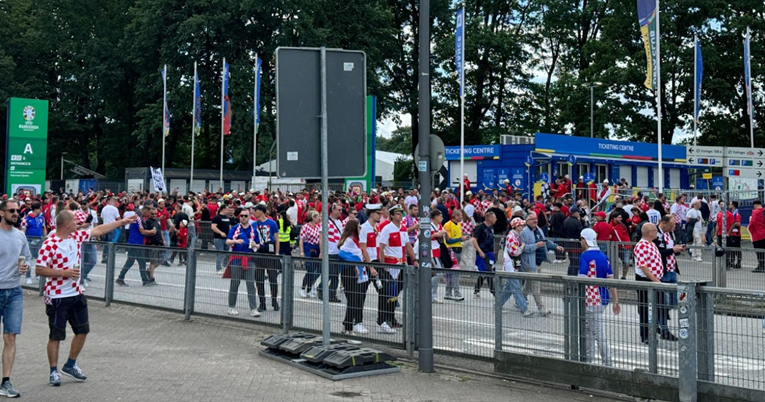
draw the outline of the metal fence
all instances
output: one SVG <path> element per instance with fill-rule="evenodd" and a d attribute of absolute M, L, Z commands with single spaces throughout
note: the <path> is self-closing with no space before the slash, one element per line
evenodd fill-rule
<path fill-rule="evenodd" d="M 689 280 L 683 274 L 680 284 L 656 284 L 631 280 L 585 278 L 566 275 L 570 263 L 544 264 L 540 273 L 513 273 L 435 268 L 430 281 L 434 348 L 438 354 L 455 354 L 494 362 L 496 371 L 647 397 L 682 401 L 689 392 L 730 397 L 737 400 L 765 400 L 763 312 L 765 308 L 765 295 L 759 290 L 730 289 L 710 286 L 715 267 L 722 265 L 725 258 L 709 256 L 709 266 L 679 265 L 691 277 L 693 272 L 705 279 Z M 357 264 L 330 260 L 330 295 L 319 295 L 320 260 L 286 256 L 239 254 L 209 250 L 166 249 L 110 243 L 93 243 L 97 248 L 88 252 L 96 259 L 84 293 L 104 300 L 107 305 L 117 301 L 177 311 L 188 319 L 197 314 L 224 317 L 278 327 L 285 332 L 293 330 L 321 331 L 323 316 L 321 297 L 329 299 L 329 318 L 332 336 L 378 342 L 405 349 L 414 357 L 418 345 L 417 306 L 418 271 L 415 267 L 366 264 L 368 273 L 373 267 L 383 278 L 379 292 L 375 280 L 359 283 Z M 615 288 L 622 309 L 615 315 L 611 306 L 600 306 L 588 299 L 588 290 L 592 286 Z M 619 244 L 607 244 L 610 255 L 618 255 Z M 730 287 L 736 270 L 724 277 Z M 220 275 L 227 265 L 230 278 Z M 390 269 L 400 269 L 394 280 Z M 161 265 L 166 256 L 171 266 Z M 677 303 L 669 301 L 674 294 Z M 749 250 L 743 255 L 756 255 Z"/>

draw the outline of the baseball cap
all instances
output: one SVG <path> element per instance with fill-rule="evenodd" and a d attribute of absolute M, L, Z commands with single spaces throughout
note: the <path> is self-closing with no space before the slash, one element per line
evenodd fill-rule
<path fill-rule="evenodd" d="M 596 233 L 593 229 L 587 228 L 581 231 L 580 237 L 585 240 L 587 245 L 591 247 L 598 247 L 597 241 L 597 237 Z"/>
<path fill-rule="evenodd" d="M 601 218 L 604 219 L 606 218 L 606 213 L 602 211 L 598 211 L 593 214 L 593 215 Z"/>
<path fill-rule="evenodd" d="M 573 215 L 575 213 L 580 213 L 580 210 L 578 208 L 574 207 L 572 207 L 569 212 Z"/>

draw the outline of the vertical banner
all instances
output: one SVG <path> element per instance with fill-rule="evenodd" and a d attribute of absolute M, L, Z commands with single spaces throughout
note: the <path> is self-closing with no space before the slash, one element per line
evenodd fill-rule
<path fill-rule="evenodd" d="M 152 175 L 153 188 L 155 192 L 159 192 L 162 193 L 166 191 L 162 170 L 158 168 L 149 167 Z"/>
<path fill-rule="evenodd" d="M 6 193 L 13 194 L 23 191 L 38 195 L 44 190 L 46 174 L 48 116 L 48 101 L 32 99 L 10 98 L 8 102 L 8 110 L 6 146 L 6 171 L 5 175 Z"/>
<path fill-rule="evenodd" d="M 345 180 L 345 185 L 346 191 L 351 191 L 355 194 L 360 195 L 362 191 L 368 192 L 372 190 L 375 174 L 375 164 L 376 160 L 375 149 L 376 127 L 376 97 L 370 95 L 366 97 L 366 118 L 367 150 L 367 163 L 366 176 L 355 178 L 349 178 Z"/>
<path fill-rule="evenodd" d="M 193 125 L 194 135 L 199 136 L 201 132 L 201 94 L 199 81 L 195 66 L 194 87 L 194 104 Z"/>
<path fill-rule="evenodd" d="M 750 51 L 750 33 L 748 27 L 746 35 L 744 42 L 744 64 L 745 90 L 747 101 L 747 115 L 752 116 L 752 107 L 751 86 Z"/>
<path fill-rule="evenodd" d="M 696 38 L 695 49 L 696 60 L 695 65 L 695 106 L 694 119 L 698 121 L 698 117 L 700 109 L 700 101 L 702 85 L 703 71 L 703 67 L 702 54 L 700 42 Z"/>
<path fill-rule="evenodd" d="M 254 123 L 253 144 L 253 168 L 252 185 L 253 189 L 256 180 L 257 162 L 257 138 L 258 128 L 260 121 L 260 98 L 261 76 L 261 72 L 262 60 L 258 58 L 256 53 L 256 64 L 254 70 L 255 77 L 253 103 L 254 101 L 253 112 Z"/>
<path fill-rule="evenodd" d="M 657 75 L 654 67 L 657 59 L 657 21 L 656 17 L 657 13 L 657 0 L 637 0 L 639 22 L 641 34 L 646 52 L 647 60 L 647 76 L 644 85 L 649 89 L 655 89 L 657 86 Z"/>
<path fill-rule="evenodd" d="M 225 58 L 223 63 L 222 82 L 222 117 L 223 135 L 229 135 L 231 128 L 231 120 L 232 114 L 230 101 L 229 96 L 229 80 L 230 76 L 229 69 L 229 64 L 225 62 Z"/>
<path fill-rule="evenodd" d="M 254 100 L 255 104 L 254 108 L 254 112 L 255 124 L 259 126 L 260 120 L 260 103 L 261 81 L 261 72 L 262 60 L 256 57 L 255 77 Z"/>
<path fill-rule="evenodd" d="M 162 71 L 163 86 L 164 88 L 163 93 L 164 91 L 163 98 L 163 132 L 165 138 L 169 135 L 170 127 L 170 116 L 168 104 L 167 93 L 167 70 L 165 66 Z"/>
<path fill-rule="evenodd" d="M 464 96 L 464 23 L 465 9 L 463 8 L 457 11 L 456 18 L 455 47 L 455 61 L 460 87 L 460 97 Z"/>

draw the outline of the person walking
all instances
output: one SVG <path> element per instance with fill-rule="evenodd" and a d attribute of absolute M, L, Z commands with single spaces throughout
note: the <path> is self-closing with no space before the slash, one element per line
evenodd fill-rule
<path fill-rule="evenodd" d="M 504 251 L 503 270 L 506 272 L 518 272 L 521 267 L 521 257 L 524 245 L 521 241 L 520 236 L 525 227 L 526 222 L 520 218 L 514 218 L 510 223 L 511 229 L 507 236 Z M 504 306 L 511 296 L 515 299 L 515 304 L 521 312 L 523 317 L 530 317 L 534 314 L 528 310 L 528 303 L 521 289 L 521 284 L 520 280 L 512 278 L 507 278 L 505 285 L 502 289 L 500 295 L 500 306 Z"/>
<path fill-rule="evenodd" d="M 339 267 L 331 261 L 339 260 L 338 253 L 339 255 L 338 243 L 344 228 L 342 221 L 340 218 L 342 213 L 342 206 L 336 203 L 331 203 L 328 217 L 329 221 L 326 226 L 328 233 L 328 251 L 330 262 L 328 287 L 330 303 L 340 303 L 337 293 L 339 278 Z M 318 298 L 323 300 L 323 286 L 320 280 L 317 290 Z"/>
<path fill-rule="evenodd" d="M 403 208 L 395 204 L 389 208 L 389 220 L 379 225 L 377 240 L 382 262 L 394 265 L 405 265 L 407 255 L 413 261 L 413 265 L 418 266 L 412 246 L 408 241 L 408 235 L 406 227 L 403 223 Z M 378 290 L 378 332 L 385 334 L 397 333 L 394 328 L 400 327 L 395 319 L 395 310 L 398 299 L 398 278 L 401 272 L 401 268 L 387 268 L 378 273 L 383 288 Z"/>
<path fill-rule="evenodd" d="M 227 255 L 221 252 L 227 250 L 226 242 L 231 223 L 228 214 L 228 204 L 223 204 L 218 208 L 217 213 L 211 222 L 211 230 L 213 233 L 213 244 L 215 248 L 219 253 L 216 254 L 216 274 L 222 275 L 224 271 L 224 263 L 227 259 Z"/>
<path fill-rule="evenodd" d="M 80 280 L 81 250 L 82 243 L 111 231 L 122 225 L 131 225 L 138 220 L 134 216 L 87 230 L 78 230 L 74 214 L 70 211 L 58 211 L 56 218 L 56 230 L 43 243 L 36 262 L 36 275 L 47 278 L 44 290 L 44 299 L 49 326 L 49 338 L 47 346 L 47 352 L 50 369 L 49 382 L 50 386 L 60 386 L 61 382 L 58 367 L 59 348 L 60 342 L 66 339 L 66 326 L 68 322 L 74 333 L 69 352 L 69 358 L 60 372 L 79 381 L 84 381 L 88 378 L 77 365 L 76 361 L 83 347 L 90 328 L 88 317 L 87 301 L 83 294 Z"/>
<path fill-rule="evenodd" d="M 617 245 L 619 252 L 619 256 L 622 263 L 622 279 L 626 279 L 627 272 L 629 271 L 629 264 L 632 259 L 631 254 L 631 245 L 629 245 L 630 239 L 628 230 L 623 220 L 623 216 L 617 212 L 612 212 L 609 220 L 611 228 L 610 240 L 617 243 Z"/>
<path fill-rule="evenodd" d="M 524 245 L 521 257 L 521 271 L 526 272 L 541 272 L 541 264 L 547 260 L 547 249 L 553 250 L 564 251 L 562 247 L 548 240 L 542 231 L 537 225 L 537 214 L 532 212 L 527 215 L 526 222 L 526 226 L 521 233 L 521 240 Z M 544 317 L 550 315 L 551 311 L 546 308 L 544 301 L 541 295 L 540 285 L 538 281 L 525 281 L 523 288 L 523 295 L 528 298 L 529 292 L 533 295 L 539 314 Z"/>
<path fill-rule="evenodd" d="M 307 222 L 302 226 L 299 239 L 300 256 L 304 258 L 316 258 L 320 259 L 322 257 L 321 240 L 321 215 L 314 210 L 308 211 Z M 306 272 L 303 278 L 300 291 L 301 297 L 305 298 L 309 296 L 316 297 L 317 293 L 315 283 L 319 275 L 320 268 L 320 263 L 314 262 L 305 262 Z"/>
<path fill-rule="evenodd" d="M 146 264 L 146 249 L 143 247 L 145 243 L 145 237 L 154 235 L 155 232 L 146 230 L 143 221 L 150 218 L 151 212 L 151 203 L 147 202 L 141 210 L 141 217 L 131 220 L 129 226 L 127 259 L 116 281 L 119 286 L 129 286 L 125 281 L 126 275 L 136 261 L 138 263 L 140 276 L 143 286 L 152 286 L 147 273 Z"/>
<path fill-rule="evenodd" d="M 596 341 L 603 366 L 613 366 L 609 347 L 607 342 L 605 329 L 604 312 L 607 307 L 612 295 L 613 299 L 612 311 L 617 316 L 621 311 L 618 299 L 617 289 L 605 287 L 586 285 L 585 290 L 585 327 L 586 361 L 590 363 L 594 361 Z M 596 232 L 592 229 L 588 228 L 581 231 L 580 242 L 584 250 L 579 261 L 579 269 L 578 276 L 583 277 L 607 279 L 613 279 L 614 275 L 608 257 L 599 249 Z"/>
<path fill-rule="evenodd" d="M 756 268 L 751 272 L 758 273 L 765 273 L 765 214 L 762 213 L 765 211 L 762 206 L 762 201 L 756 199 L 753 203 L 753 208 L 749 223 L 748 229 L 752 239 L 753 247 L 757 250 L 756 254 L 758 263 Z"/>
<path fill-rule="evenodd" d="M 278 293 L 278 286 L 279 264 L 278 260 L 274 258 L 262 257 L 256 258 L 255 278 L 260 302 L 257 311 L 262 312 L 266 311 L 265 280 L 265 276 L 267 272 L 270 288 L 271 303 L 274 311 L 279 311 L 280 307 L 277 301 Z M 280 245 L 278 239 L 278 228 L 276 222 L 268 217 L 266 206 L 259 204 L 252 210 L 256 221 L 252 224 L 256 228 L 260 240 L 257 252 L 261 255 L 278 255 L 280 252 Z"/>
<path fill-rule="evenodd" d="M 256 269 L 252 257 L 240 255 L 229 256 L 229 262 L 230 284 L 228 296 L 228 315 L 238 315 L 239 313 L 236 308 L 238 293 L 242 278 L 244 277 L 247 291 L 250 312 L 250 316 L 255 317 L 260 317 L 261 315 L 257 308 L 257 295 L 255 287 L 255 273 Z M 246 210 L 242 210 L 238 217 L 239 223 L 230 228 L 227 237 L 226 244 L 230 249 L 231 252 L 240 254 L 255 253 L 261 242 L 258 232 L 250 223 L 250 212 Z"/>
<path fill-rule="evenodd" d="M 491 295 L 495 294 L 493 279 L 494 266 L 496 259 L 494 252 L 494 235 L 493 226 L 496 221 L 496 215 L 492 212 L 485 212 L 484 221 L 475 228 L 471 241 L 476 251 L 475 263 L 478 271 L 489 274 L 487 276 L 481 275 L 477 278 L 474 289 L 474 298 L 480 298 L 480 292 L 485 279 L 488 284 Z"/>
<path fill-rule="evenodd" d="M 160 198 L 157 202 L 157 218 L 160 224 L 161 234 L 165 244 L 168 248 L 171 245 L 170 232 L 168 224 L 170 217 L 170 212 L 166 207 L 166 203 L 164 199 Z M 169 258 L 171 253 L 169 248 L 161 252 L 162 262 L 161 262 L 163 266 L 170 266 Z"/>
<path fill-rule="evenodd" d="M 701 209 L 702 202 L 700 200 L 692 201 L 691 207 L 686 214 L 686 231 L 690 232 L 690 236 L 686 232 L 686 239 L 693 238 L 693 246 L 695 246 L 691 253 L 693 260 L 697 262 L 702 262 L 702 251 L 700 248 L 703 243 L 704 229 L 703 231 L 704 221 Z"/>
<path fill-rule="evenodd" d="M 374 268 L 367 269 L 363 264 L 342 264 L 340 269 L 344 292 L 347 302 L 342 333 L 346 335 L 365 334 L 369 332 L 363 323 L 363 309 L 369 284 L 370 275 L 374 277 L 378 275 Z M 346 225 L 339 241 L 339 257 L 341 261 L 354 262 L 371 262 L 366 247 L 362 247 L 360 241 L 360 226 L 358 221 L 352 220 Z"/>
<path fill-rule="evenodd" d="M 21 332 L 23 309 L 23 293 L 19 282 L 22 276 L 26 275 L 33 260 L 26 237 L 21 231 L 14 229 L 19 219 L 19 204 L 12 200 L 5 200 L 0 203 L 0 316 L 2 316 L 3 338 L 2 365 L 2 382 L 0 386 L 0 396 L 5 396 L 11 398 L 19 397 L 20 393 L 12 384 L 10 380 L 16 353 L 16 338 Z M 41 210 L 39 203 L 33 203 L 33 211 Z M 42 215 L 38 212 L 34 220 L 38 223 Z M 25 258 L 26 262 L 19 262 L 21 257 Z"/>
<path fill-rule="evenodd" d="M 29 248 L 32 258 L 36 258 L 39 249 L 45 237 L 47 237 L 48 232 L 45 224 L 45 220 L 42 211 L 42 204 L 37 201 L 31 203 L 31 211 L 21 219 L 21 231 L 26 235 Z M 30 285 L 34 283 L 31 277 L 31 270 L 26 270 L 26 275 L 25 284 Z"/>

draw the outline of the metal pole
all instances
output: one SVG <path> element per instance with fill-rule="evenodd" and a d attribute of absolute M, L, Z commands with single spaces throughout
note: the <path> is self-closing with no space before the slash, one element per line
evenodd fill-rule
<path fill-rule="evenodd" d="M 251 184 L 251 188 L 254 188 L 254 180 L 256 175 L 257 167 L 257 144 L 258 122 L 258 117 L 259 111 L 257 106 L 258 88 L 257 76 L 258 62 L 257 64 L 258 56 L 256 52 L 255 56 L 256 64 L 256 71 L 255 75 L 256 79 L 254 85 L 254 95 L 253 99 L 254 115 L 254 125 L 253 148 L 253 181 Z"/>
<path fill-rule="evenodd" d="M 61 178 L 60 178 L 63 182 L 64 178 L 64 155 L 67 153 L 63 152 L 61 154 L 61 167 L 60 172 Z"/>
<path fill-rule="evenodd" d="M 223 57 L 222 74 L 221 97 L 221 135 L 220 158 L 219 185 L 223 191 L 223 174 L 224 152 L 224 135 L 225 113 L 225 104 L 224 83 L 227 78 L 225 64 L 226 66 L 226 59 Z"/>
<path fill-rule="evenodd" d="M 189 187 L 188 192 L 192 191 L 194 172 L 194 158 L 195 136 L 196 102 L 196 83 L 198 79 L 197 74 L 197 64 L 195 61 L 194 67 L 193 100 L 193 105 L 192 122 L 191 126 L 192 130 L 192 138 L 191 155 L 190 176 Z"/>
<path fill-rule="evenodd" d="M 751 53 L 750 30 L 747 26 L 747 52 L 746 56 L 747 58 L 746 62 L 747 74 L 749 78 L 747 85 L 747 92 L 749 95 L 747 98 L 749 114 L 750 126 L 750 147 L 754 149 L 753 124 L 753 115 L 754 109 L 753 103 L 751 100 L 752 97 L 751 86 L 752 77 L 751 72 L 751 59 L 750 55 Z"/>
<path fill-rule="evenodd" d="M 591 126 L 591 138 L 594 138 L 594 85 L 590 83 L 590 89 L 591 95 L 590 104 Z"/>
<path fill-rule="evenodd" d="M 419 201 L 420 219 L 419 244 L 421 250 L 415 250 L 419 255 L 420 268 L 419 273 L 419 318 L 418 327 L 420 334 L 419 361 L 419 370 L 426 372 L 434 372 L 432 320 L 432 303 L 430 286 L 432 259 L 430 238 L 424 235 L 430 228 L 430 208 L 429 195 L 431 190 L 430 179 L 430 78 L 429 74 L 430 42 L 429 0 L 420 0 L 419 31 L 419 87 L 418 102 L 419 124 L 418 136 L 419 142 L 419 154 L 418 178 L 421 188 L 421 196 Z"/>
<path fill-rule="evenodd" d="M 460 198 L 460 203 L 464 201 L 464 193 L 470 189 L 464 189 L 464 108 L 465 103 L 464 86 L 464 70 L 465 62 L 464 58 L 466 22 L 466 13 L 463 3 L 461 42 L 462 44 L 461 58 L 462 57 L 461 67 L 462 71 L 459 72 L 460 80 L 460 127 L 461 131 L 460 140 Z M 428 196 L 430 195 L 426 194 L 424 195 Z"/>
<path fill-rule="evenodd" d="M 163 181 L 166 177 L 165 170 L 165 141 L 166 133 L 164 125 L 166 117 L 165 114 L 165 110 L 167 106 L 167 78 L 166 80 L 167 72 L 167 67 L 165 64 L 164 68 L 163 79 L 163 108 L 162 133 L 162 169 Z"/>
<path fill-rule="evenodd" d="M 694 35 L 694 91 L 694 111 L 693 126 L 694 146 L 698 145 L 697 144 L 697 123 L 698 113 L 697 115 L 698 107 L 698 80 L 697 55 L 698 57 L 697 46 L 698 46 L 697 37 Z"/>
<path fill-rule="evenodd" d="M 661 121 L 662 117 L 661 106 L 661 82 L 660 67 L 661 63 L 660 48 L 660 8 L 659 6 L 660 0 L 656 0 L 656 20 L 657 24 L 656 53 L 656 63 L 657 87 L 655 88 L 657 95 L 657 101 L 658 147 L 658 165 L 659 175 L 658 192 L 663 193 L 664 178 L 663 173 L 662 146 L 662 142 Z"/>
<path fill-rule="evenodd" d="M 329 285 L 328 233 L 326 229 L 329 224 L 328 183 L 328 147 L 327 142 L 328 138 L 327 111 L 327 81 L 326 58 L 326 48 L 322 46 L 320 51 L 321 67 L 321 176 L 322 192 L 321 190 L 322 213 L 322 220 L 323 226 L 321 242 L 322 242 L 322 281 L 321 281 L 323 300 L 322 325 L 323 346 L 328 348 L 330 339 L 330 332 Z"/>

